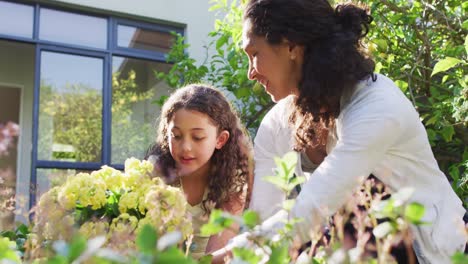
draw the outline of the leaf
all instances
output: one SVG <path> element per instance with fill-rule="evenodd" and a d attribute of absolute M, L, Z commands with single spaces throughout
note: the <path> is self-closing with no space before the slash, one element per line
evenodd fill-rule
<path fill-rule="evenodd" d="M 451 258 L 453 264 L 464 264 L 468 263 L 468 254 L 466 254 L 462 252 L 456 252 Z"/>
<path fill-rule="evenodd" d="M 70 261 L 71 262 L 76 259 L 85 251 L 87 246 L 87 242 L 85 238 L 82 236 L 78 236 L 73 238 L 71 243 L 69 247 L 69 253 L 68 258 Z"/>
<path fill-rule="evenodd" d="M 260 262 L 261 258 L 261 257 L 256 255 L 253 250 L 245 248 L 234 248 L 232 251 L 234 258 L 232 261 L 234 263 L 240 263 L 235 261 L 237 260 L 235 259 L 239 259 L 247 262 L 251 264 L 256 264 Z"/>
<path fill-rule="evenodd" d="M 288 211 L 291 211 L 294 205 L 295 201 L 295 199 L 288 199 L 284 201 L 283 202 L 282 208 L 283 208 Z"/>
<path fill-rule="evenodd" d="M 234 222 L 234 221 L 231 216 L 225 213 L 220 210 L 213 210 L 210 215 L 210 217 L 209 222 L 201 227 L 201 234 L 207 236 L 216 234 L 231 226 Z"/>
<path fill-rule="evenodd" d="M 289 263 L 289 259 L 288 248 L 289 248 L 287 243 L 282 243 L 282 244 L 276 247 L 272 247 L 271 250 L 272 250 L 270 256 L 269 261 L 266 263 L 271 264 L 285 264 Z"/>
<path fill-rule="evenodd" d="M 389 217 L 392 218 L 395 216 L 394 209 L 394 200 L 392 199 L 387 199 L 389 200 L 380 201 L 372 205 L 372 212 L 374 216 L 378 219 L 387 218 Z"/>
<path fill-rule="evenodd" d="M 156 248 L 157 240 L 157 232 L 151 225 L 147 224 L 143 226 L 143 227 L 140 231 L 137 237 L 136 241 L 137 247 L 140 251 L 145 252 L 151 252 Z"/>
<path fill-rule="evenodd" d="M 295 167 L 295 166 L 297 162 L 297 152 L 294 152 L 293 151 L 286 153 L 282 158 L 283 162 L 289 165 L 291 166 L 289 167 Z"/>
<path fill-rule="evenodd" d="M 402 92 L 406 92 L 408 88 L 408 83 L 404 81 L 400 80 L 396 80 L 398 81 L 395 81 L 395 84 L 399 87 Z"/>
<path fill-rule="evenodd" d="M 453 137 L 455 133 L 454 127 L 450 125 L 446 126 L 444 126 L 440 132 L 443 138 L 446 142 L 451 142 Z"/>
<path fill-rule="evenodd" d="M 297 185 L 304 183 L 306 181 L 305 177 L 299 176 L 295 176 L 297 177 L 294 177 L 290 180 L 289 185 L 289 186 L 291 190 Z"/>
<path fill-rule="evenodd" d="M 431 77 L 436 74 L 440 72 L 444 72 L 450 69 L 455 66 L 462 61 L 456 58 L 450 57 L 446 57 L 445 59 L 441 60 L 435 64 Z"/>
<path fill-rule="evenodd" d="M 424 205 L 414 202 L 406 206 L 404 214 L 405 218 L 409 220 L 410 222 L 414 224 L 418 224 L 422 223 L 421 219 L 424 215 L 425 211 Z"/>
<path fill-rule="evenodd" d="M 229 36 L 227 35 L 222 35 L 216 42 L 216 49 L 218 50 L 224 45 L 228 42 L 229 38 Z"/>
<path fill-rule="evenodd" d="M 212 262 L 212 260 L 213 256 L 211 255 L 206 255 L 204 256 L 199 259 L 198 260 L 198 264 L 211 264 Z"/>
<path fill-rule="evenodd" d="M 389 222 L 387 221 L 388 222 L 384 222 L 376 226 L 373 230 L 373 234 L 374 234 L 376 238 L 382 238 L 391 233 L 395 230 L 394 226 Z"/>
<path fill-rule="evenodd" d="M 252 228 L 259 224 L 260 223 L 260 219 L 259 214 L 254 211 L 250 210 L 246 210 L 248 211 L 244 212 L 243 217 L 244 223 L 247 227 Z"/>
<path fill-rule="evenodd" d="M 182 264 L 196 264 L 196 263 L 193 259 L 187 258 L 185 256 L 180 250 L 175 247 L 172 247 L 167 250 L 158 254 L 156 257 L 155 261 L 152 263 L 165 264 L 169 264 L 173 263 Z"/>
<path fill-rule="evenodd" d="M 287 184 L 283 179 L 277 176 L 266 176 L 262 178 L 263 180 L 273 184 L 274 185 L 280 189 L 284 189 L 285 188 L 285 184 Z"/>

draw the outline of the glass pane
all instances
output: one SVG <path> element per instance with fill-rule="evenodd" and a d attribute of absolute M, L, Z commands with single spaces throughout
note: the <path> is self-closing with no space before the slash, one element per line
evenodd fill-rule
<path fill-rule="evenodd" d="M 43 8 L 40 8 L 40 22 L 39 39 L 67 43 L 77 45 L 81 45 L 105 49 L 107 46 L 107 19 L 83 15 Z"/>
<path fill-rule="evenodd" d="M 37 169 L 36 172 L 37 172 L 36 177 L 37 181 L 36 196 L 36 203 L 39 202 L 40 197 L 46 192 L 52 188 L 60 185 L 64 183 L 69 176 L 73 176 L 80 172 L 91 173 L 91 171 L 87 171 L 70 169 Z"/>
<path fill-rule="evenodd" d="M 32 6 L 23 5 L 19 4 L 0 1 L 0 34 L 12 35 L 22 37 L 32 38 L 33 32 L 33 22 L 34 10 Z"/>
<path fill-rule="evenodd" d="M 111 158 L 112 164 L 123 164 L 126 158 L 130 157 L 143 158 L 146 151 L 149 146 L 155 139 L 155 119 L 159 116 L 160 108 L 156 102 L 160 100 L 162 95 L 166 97 L 171 88 L 166 85 L 164 81 L 157 80 L 154 71 L 166 72 L 170 69 L 171 65 L 169 64 L 143 60 L 119 57 L 113 57 L 112 108 L 112 135 L 111 139 L 112 145 Z"/>
<path fill-rule="evenodd" d="M 139 28 L 131 26 L 118 25 L 118 46 L 121 47 L 131 48 L 168 53 L 175 40 L 174 36 L 167 32 L 163 32 L 144 29 Z"/>
<path fill-rule="evenodd" d="M 102 97 L 103 75 L 103 60 L 99 58 L 88 57 L 43 51 L 41 55 L 41 76 L 39 112 L 38 155 L 38 160 L 52 160 L 86 162 L 101 162 L 102 122 Z"/>

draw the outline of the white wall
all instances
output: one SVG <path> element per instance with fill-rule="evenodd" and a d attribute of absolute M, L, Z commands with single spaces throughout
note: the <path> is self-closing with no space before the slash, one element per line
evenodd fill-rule
<path fill-rule="evenodd" d="M 209 44 L 208 33 L 214 29 L 215 13 L 208 11 L 210 5 L 208 0 L 59 0 L 51 0 L 50 3 L 57 2 L 83 6 L 97 9 L 106 10 L 123 13 L 136 16 L 141 16 L 153 19 L 163 20 L 169 22 L 186 24 L 186 40 L 190 45 L 188 50 L 189 54 L 192 58 L 196 59 L 198 63 L 202 63 L 206 58 L 206 49 L 203 47 Z"/>

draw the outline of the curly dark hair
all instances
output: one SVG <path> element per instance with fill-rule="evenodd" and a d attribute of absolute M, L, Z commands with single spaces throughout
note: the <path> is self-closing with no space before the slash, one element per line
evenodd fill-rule
<path fill-rule="evenodd" d="M 293 105 L 295 110 L 290 115 L 290 123 L 295 128 L 296 150 L 301 151 L 307 147 L 322 144 L 326 137 L 322 134 L 334 125 L 334 121 L 340 115 L 340 100 L 343 94 L 352 91 L 358 82 L 371 77 L 375 81 L 374 69 L 376 64 L 366 53 L 362 40 L 368 32 L 372 19 L 367 8 L 349 3 L 338 5 L 334 9 L 327 0 L 252 0 L 247 4 L 244 14 L 244 20 L 251 20 L 253 34 L 264 37 L 269 44 L 276 45 L 286 39 L 290 42 L 304 47 L 304 58 L 301 79 L 298 85 L 298 95 Z"/>
<path fill-rule="evenodd" d="M 206 199 L 202 201 L 202 207 L 206 213 L 210 213 L 210 203 L 214 203 L 216 208 L 220 208 L 233 198 L 241 199 L 245 186 L 248 186 L 246 201 L 250 195 L 250 180 L 252 172 L 252 146 L 251 141 L 246 130 L 242 125 L 236 111 L 232 107 L 227 99 L 221 92 L 210 86 L 199 84 L 193 84 L 182 88 L 177 89 L 168 99 L 163 106 L 160 118 L 156 143 L 151 147 L 147 153 L 147 158 L 152 155 L 157 156 L 157 162 L 165 182 L 172 185 L 178 186 L 179 184 L 171 174 L 175 167 L 175 161 L 171 155 L 169 148 L 168 135 L 168 125 L 178 110 L 183 109 L 197 111 L 207 115 L 211 121 L 218 129 L 218 133 L 224 130 L 229 132 L 229 139 L 221 149 L 216 149 L 211 158 L 212 167 L 210 171 L 208 187 L 209 191 Z"/>

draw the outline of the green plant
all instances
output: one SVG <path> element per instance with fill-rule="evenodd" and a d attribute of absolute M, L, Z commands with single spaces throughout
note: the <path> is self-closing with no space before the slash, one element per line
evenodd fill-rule
<path fill-rule="evenodd" d="M 249 242 L 240 239 L 232 242 L 236 245 L 242 245 L 232 249 L 234 261 L 242 261 L 248 263 L 257 263 L 261 260 L 267 263 L 304 263 L 326 263 L 340 259 L 341 262 L 349 263 L 396 263 L 391 253 L 392 248 L 400 243 L 404 246 L 409 257 L 412 257 L 411 251 L 412 239 L 409 232 L 409 228 L 411 224 L 417 225 L 424 224 L 421 219 L 424 214 L 424 207 L 418 203 L 408 202 L 412 194 L 412 189 L 403 189 L 389 196 L 382 184 L 377 182 L 373 179 L 369 179 L 355 191 L 354 195 L 345 206 L 331 218 L 328 237 L 324 237 L 322 230 L 311 232 L 311 244 L 307 247 L 298 252 L 299 246 L 293 244 L 293 226 L 302 219 L 280 218 L 279 223 L 272 225 L 259 224 L 258 215 L 254 212 L 248 211 L 241 217 L 235 217 L 220 211 L 216 211 L 211 214 L 210 220 L 201 230 L 206 234 L 213 235 L 231 226 L 235 222 L 241 225 L 243 230 L 249 230 L 245 237 Z M 276 176 L 264 177 L 267 181 L 271 182 L 288 196 L 296 185 L 302 183 L 305 179 L 294 176 L 294 169 L 296 165 L 297 154 L 292 152 L 287 154 L 282 158 L 276 158 Z M 289 212 L 294 204 L 295 199 L 289 199 L 284 202 L 282 207 L 285 212 Z M 354 227 L 353 233 L 344 227 L 350 224 Z M 414 263 L 415 259 L 410 259 L 409 263 Z"/>
<path fill-rule="evenodd" d="M 67 179 L 63 185 L 55 187 L 50 190 L 41 197 L 35 210 L 34 225 L 29 241 L 28 258 L 33 258 L 50 255 L 50 246 L 54 241 L 61 240 L 68 242 L 78 233 L 87 239 L 99 236 L 105 236 L 104 244 L 108 247 L 118 251 L 122 254 L 131 254 L 135 247 L 135 235 L 148 224 L 154 227 L 160 235 L 178 230 L 183 238 L 187 238 L 192 232 L 192 228 L 186 208 L 187 204 L 182 191 L 177 188 L 165 185 L 159 177 L 154 178 L 150 177 L 153 167 L 149 161 L 140 161 L 134 158 L 130 158 L 125 161 L 125 173 L 106 166 L 99 170 L 91 173 L 80 173 Z M 77 245 L 84 244 L 78 241 Z"/>
<path fill-rule="evenodd" d="M 20 223 L 15 229 L 16 230 L 5 230 L 1 232 L 0 231 L 0 236 L 3 237 L 7 238 L 11 241 L 15 241 L 16 249 L 20 256 L 24 256 L 26 242 L 30 233 L 30 230 L 28 226 L 24 224 Z"/>
<path fill-rule="evenodd" d="M 467 1 L 451 0 L 446 1 L 438 0 L 433 1 L 419 0 L 410 1 L 390 0 L 379 1 L 371 0 L 361 1 L 368 4 L 375 21 L 370 31 L 368 47 L 377 63 L 376 71 L 385 74 L 395 81 L 400 88 L 413 103 L 420 114 L 427 131 L 432 148 L 440 167 L 451 180 L 453 188 L 467 207 L 468 204 L 468 176 L 467 172 L 468 158 L 468 81 L 467 46 L 468 22 L 466 12 L 468 5 Z"/>

